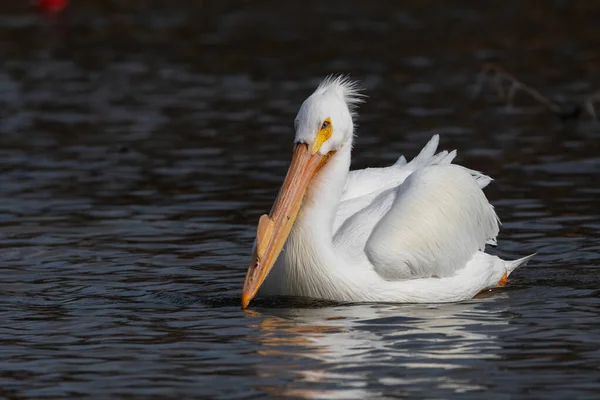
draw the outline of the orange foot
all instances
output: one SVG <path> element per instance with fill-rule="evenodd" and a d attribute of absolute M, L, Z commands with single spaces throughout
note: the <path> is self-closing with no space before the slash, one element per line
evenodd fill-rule
<path fill-rule="evenodd" d="M 507 274 L 506 271 L 500 280 L 497 285 L 500 286 L 505 286 L 507 283 Z"/>

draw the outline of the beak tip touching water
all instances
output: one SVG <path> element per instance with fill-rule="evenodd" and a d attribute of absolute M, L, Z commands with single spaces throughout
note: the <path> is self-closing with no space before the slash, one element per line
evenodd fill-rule
<path fill-rule="evenodd" d="M 250 304 L 251 298 L 245 293 L 243 293 L 242 296 L 241 305 L 242 309 L 247 309 L 249 306 L 249 302 Z"/>
<path fill-rule="evenodd" d="M 259 268 L 259 263 L 258 259 L 257 250 L 255 249 L 253 253 L 249 267 L 245 279 L 242 294 L 242 308 L 246 309 L 258 290 L 257 284 L 257 279 L 261 280 L 260 279 L 256 272 Z"/>

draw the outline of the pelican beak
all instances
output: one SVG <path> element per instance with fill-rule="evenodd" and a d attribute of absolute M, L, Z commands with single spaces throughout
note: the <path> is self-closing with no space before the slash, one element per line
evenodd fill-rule
<path fill-rule="evenodd" d="M 257 230 L 256 245 L 245 279 L 242 295 L 242 308 L 247 308 L 250 302 L 254 297 L 275 263 L 284 245 L 294 223 L 302 203 L 305 193 L 312 178 L 326 162 L 329 156 L 322 156 L 316 151 L 311 151 L 306 144 L 297 144 L 294 149 L 292 161 L 287 173 L 285 179 L 269 215 L 262 215 L 259 221 Z"/>

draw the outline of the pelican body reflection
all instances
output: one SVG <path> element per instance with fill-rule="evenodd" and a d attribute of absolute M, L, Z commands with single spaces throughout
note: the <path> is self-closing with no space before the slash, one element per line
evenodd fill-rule
<path fill-rule="evenodd" d="M 252 326 L 260 332 L 251 339 L 261 349 L 257 351 L 265 360 L 255 366 L 257 377 L 268 378 L 285 370 L 290 376 L 289 383 L 260 386 L 260 390 L 272 395 L 311 399 L 322 398 L 364 399 L 384 395 L 410 395 L 430 386 L 432 396 L 445 396 L 456 393 L 486 390 L 485 382 L 475 380 L 464 371 L 486 367 L 489 360 L 497 360 L 502 347 L 496 334 L 510 328 L 505 309 L 486 309 L 486 303 L 496 307 L 493 302 L 482 299 L 460 304 L 428 305 L 366 304 L 313 308 L 275 308 L 247 311 L 247 316 L 259 320 Z M 494 300 L 505 294 L 495 293 Z M 380 387 L 388 387 L 390 391 L 382 391 Z"/>

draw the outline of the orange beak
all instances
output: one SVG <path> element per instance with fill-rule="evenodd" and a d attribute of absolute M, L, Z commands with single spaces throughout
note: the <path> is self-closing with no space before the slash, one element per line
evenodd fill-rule
<path fill-rule="evenodd" d="M 312 178 L 325 163 L 328 157 L 320 155 L 316 150 L 313 155 L 306 144 L 297 144 L 294 149 L 292 161 L 282 186 L 269 215 L 262 215 L 259 221 L 257 230 L 256 245 L 245 279 L 242 295 L 242 308 L 247 308 L 251 300 L 253 299 L 275 263 L 284 245 L 294 223 L 302 203 L 305 193 Z"/>

